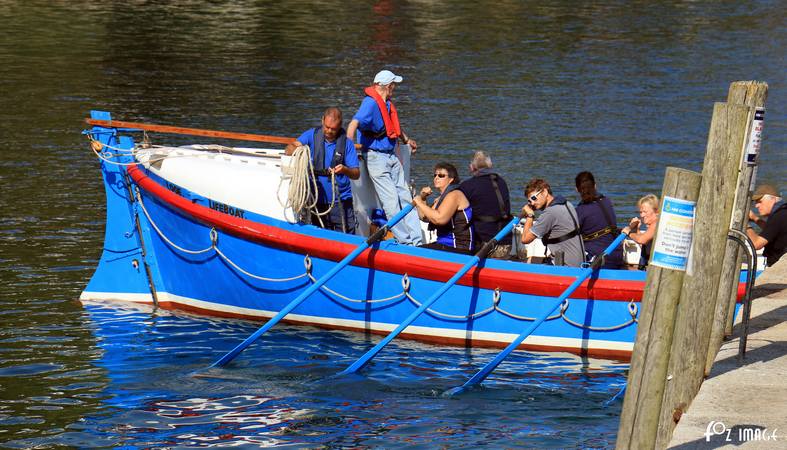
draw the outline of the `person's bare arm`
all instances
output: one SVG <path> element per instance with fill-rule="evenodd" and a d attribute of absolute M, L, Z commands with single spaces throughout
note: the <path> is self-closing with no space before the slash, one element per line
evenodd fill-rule
<path fill-rule="evenodd" d="M 346 132 L 347 138 L 355 142 L 357 129 L 358 129 L 359 123 L 357 119 L 352 119 L 348 125 Z"/>
<path fill-rule="evenodd" d="M 756 250 L 759 250 L 763 248 L 768 244 L 768 240 L 764 238 L 754 231 L 753 227 L 748 227 L 746 230 L 747 235 L 752 241 Z"/>
<path fill-rule="evenodd" d="M 430 222 L 437 225 L 446 225 L 457 210 L 461 192 L 453 191 L 446 196 L 437 210 L 429 206 L 421 196 L 418 196 L 413 200 L 420 213 Z"/>
<path fill-rule="evenodd" d="M 285 147 L 285 155 L 292 155 L 295 149 L 298 147 L 302 146 L 303 144 L 296 140 Z"/>
<path fill-rule="evenodd" d="M 338 164 L 333 168 L 334 174 L 342 174 L 353 180 L 357 180 L 360 176 L 360 172 L 359 168 L 350 168 L 342 164 Z"/>
<path fill-rule="evenodd" d="M 522 244 L 528 244 L 534 241 L 538 237 L 530 231 L 533 225 L 535 219 L 534 215 L 534 211 L 530 205 L 526 204 L 522 209 L 522 216 L 525 217 L 525 221 L 523 225 L 523 229 L 520 240 Z"/>

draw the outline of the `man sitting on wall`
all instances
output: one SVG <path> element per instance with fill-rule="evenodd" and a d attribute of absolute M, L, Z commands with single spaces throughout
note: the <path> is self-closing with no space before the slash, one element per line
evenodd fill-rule
<path fill-rule="evenodd" d="M 755 232 L 751 226 L 747 228 L 746 232 L 757 250 L 764 248 L 764 254 L 767 259 L 767 266 L 773 266 L 787 251 L 787 206 L 774 186 L 763 184 L 758 187 L 752 197 L 755 206 L 759 212 L 759 217 L 750 210 L 749 219 L 757 224 L 762 229 L 760 233 Z"/>

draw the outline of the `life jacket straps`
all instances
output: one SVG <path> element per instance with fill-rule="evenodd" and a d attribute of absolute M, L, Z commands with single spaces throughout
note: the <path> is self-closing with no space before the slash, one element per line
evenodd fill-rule
<path fill-rule="evenodd" d="M 594 240 L 606 235 L 617 232 L 618 228 L 613 220 L 609 211 L 605 206 L 601 200 L 605 197 L 602 194 L 596 201 L 597 204 L 605 218 L 608 226 L 597 231 L 592 233 L 582 235 L 582 240 L 587 241 Z"/>
<path fill-rule="evenodd" d="M 321 126 L 314 128 L 314 141 L 313 172 L 319 176 L 330 176 L 330 172 L 325 169 L 325 137 Z M 343 163 L 346 149 L 346 134 L 344 129 L 341 129 L 336 140 L 336 148 L 332 157 L 329 167 L 333 168 L 337 165 Z"/>
<path fill-rule="evenodd" d="M 572 209 L 568 207 L 568 202 L 562 204 L 566 207 L 566 208 L 571 219 L 574 224 L 574 230 L 571 231 L 559 237 L 555 238 L 550 238 L 548 232 L 542 239 L 545 249 L 545 256 L 546 254 L 546 249 L 548 245 L 552 245 L 566 241 L 575 237 L 580 236 L 580 229 L 576 218 L 574 213 L 572 213 Z M 580 237 L 580 242 L 581 252 L 583 256 L 583 262 L 585 259 L 585 252 L 584 243 Z"/>
<path fill-rule="evenodd" d="M 497 175 L 493 173 L 490 175 L 490 179 L 497 198 L 500 214 L 497 216 L 483 215 L 475 216 L 474 214 L 473 220 L 475 221 L 488 223 L 493 222 L 500 223 L 509 221 L 512 217 L 509 211 L 506 211 L 505 207 L 505 203 L 497 181 Z"/>

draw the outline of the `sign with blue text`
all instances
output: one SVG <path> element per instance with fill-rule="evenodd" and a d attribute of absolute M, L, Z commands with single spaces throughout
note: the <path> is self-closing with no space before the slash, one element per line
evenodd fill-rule
<path fill-rule="evenodd" d="M 650 265 L 676 270 L 686 271 L 689 260 L 693 231 L 696 202 L 679 199 L 665 196 L 662 203 L 657 232 Z"/>

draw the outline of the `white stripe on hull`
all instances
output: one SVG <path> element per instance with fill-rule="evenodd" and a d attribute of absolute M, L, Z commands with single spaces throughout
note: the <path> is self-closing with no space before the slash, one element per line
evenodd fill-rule
<path fill-rule="evenodd" d="M 632 352 L 633 343 L 625 342 L 598 340 L 586 341 L 574 338 L 537 336 L 532 335 L 524 341 L 524 345 L 570 348 L 580 348 L 613 351 Z M 425 327 L 410 325 L 406 330 L 407 334 L 430 337 L 492 341 L 508 344 L 517 336 L 517 334 L 480 331 Z M 169 302 L 206 310 L 266 319 L 275 316 L 279 311 L 271 311 L 232 306 L 179 296 L 165 292 L 157 292 L 159 302 Z M 286 318 L 294 321 L 336 327 L 390 332 L 399 325 L 393 324 L 295 314 L 290 313 Z M 145 294 L 90 292 L 84 291 L 80 297 L 80 301 L 126 301 L 138 303 L 153 304 L 152 295 Z"/>

